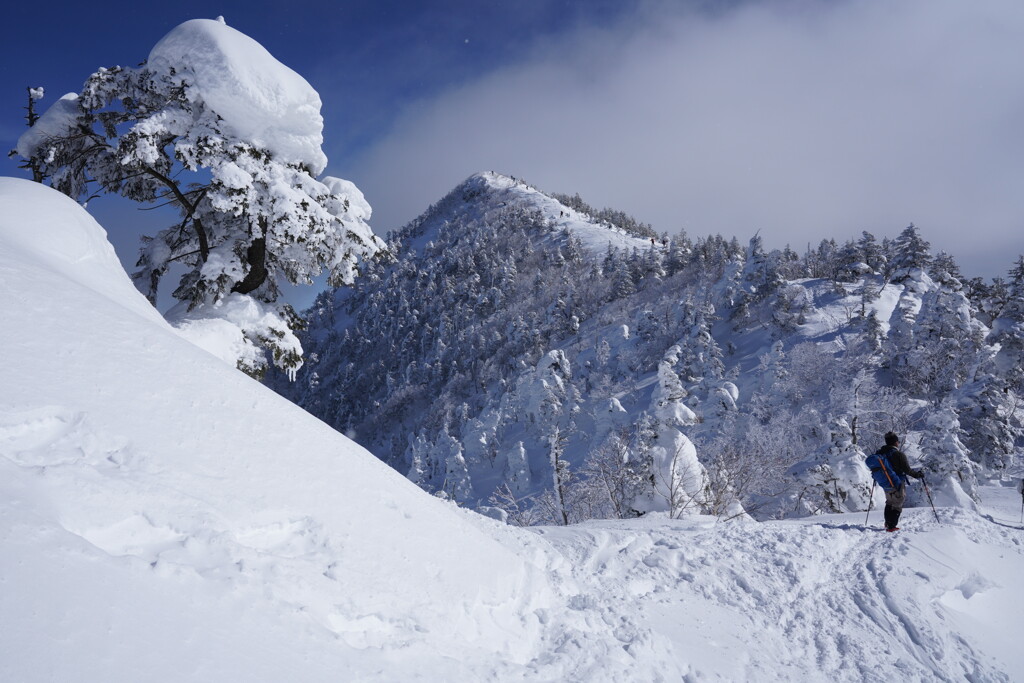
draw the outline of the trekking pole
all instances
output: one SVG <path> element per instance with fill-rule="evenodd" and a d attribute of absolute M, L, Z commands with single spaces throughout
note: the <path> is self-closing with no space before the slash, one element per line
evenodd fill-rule
<path fill-rule="evenodd" d="M 1021 479 L 1020 490 L 1022 498 L 1022 506 L 1021 521 L 1021 525 L 1024 526 L 1024 479 Z"/>
<path fill-rule="evenodd" d="M 928 499 L 934 514 L 936 521 L 939 522 L 939 519 L 928 488 L 925 478 L 922 472 L 922 482 Z"/>
<path fill-rule="evenodd" d="M 871 491 L 869 498 L 869 503 L 867 511 L 865 522 L 865 526 L 869 525 L 868 524 L 868 520 L 873 504 L 873 495 L 875 488 L 876 482 L 873 481 Z M 1024 520 L 1024 503 L 1022 503 L 1022 520 Z M 1021 522 L 1024 524 L 1024 521 Z"/>

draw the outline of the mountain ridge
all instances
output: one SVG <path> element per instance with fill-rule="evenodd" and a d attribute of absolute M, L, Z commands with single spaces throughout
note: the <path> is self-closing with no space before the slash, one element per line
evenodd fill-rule
<path fill-rule="evenodd" d="M 515 178 L 477 173 L 390 239 L 396 263 L 375 266 L 354 288 L 323 294 L 309 312 L 309 368 L 296 384 L 274 383 L 275 388 L 354 438 L 422 486 L 475 508 L 501 502 L 515 513 L 547 506 L 535 519 L 568 519 L 550 499 L 574 480 L 579 497 L 593 496 L 595 454 L 616 450 L 631 466 L 617 473 L 629 504 L 606 500 L 580 515 L 627 515 L 663 508 L 784 516 L 864 509 L 871 494 L 871 481 L 862 461 L 870 441 L 891 428 L 906 433 L 912 457 L 931 461 L 942 479 L 938 487 L 949 500 L 968 501 L 979 473 L 987 477 L 1014 463 L 1024 430 L 1011 405 L 1019 390 L 991 365 L 996 348 L 986 341 L 995 311 L 1017 296 L 1000 286 L 962 280 L 950 256 L 933 254 L 915 226 L 879 244 L 869 232 L 842 245 L 828 239 L 800 256 L 788 249 L 766 251 L 756 235 L 744 249 L 735 238 L 675 236 L 658 240 L 629 237 L 624 249 L 582 241 L 583 230 L 620 237 Z M 751 461 L 743 452 L 765 452 L 763 465 Z"/>
<path fill-rule="evenodd" d="M 609 246 L 618 249 L 646 248 L 649 240 L 629 234 L 627 230 L 597 219 L 584 212 L 569 207 L 551 195 L 543 192 L 515 177 L 489 171 L 474 173 L 406 226 L 389 235 L 389 241 L 409 243 L 412 248 L 420 248 L 438 230 L 432 220 L 459 220 L 478 213 L 473 218 L 486 221 L 493 218 L 501 209 L 509 207 L 523 207 L 538 211 L 555 231 L 565 231 L 576 235 L 585 246 L 596 253 L 603 253 Z"/>

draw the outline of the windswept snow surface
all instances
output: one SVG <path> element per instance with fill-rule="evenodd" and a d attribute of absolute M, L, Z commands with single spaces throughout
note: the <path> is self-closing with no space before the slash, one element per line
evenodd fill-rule
<path fill-rule="evenodd" d="M 29 181 L 0 179 L 0 500 L 0 680 L 23 681 L 340 681 L 633 681 L 770 680 L 844 681 L 1019 680 L 1024 654 L 1017 644 L 1024 602 L 1024 532 L 1019 528 L 1020 496 L 1010 487 L 983 489 L 982 514 L 962 509 L 908 509 L 896 535 L 864 527 L 864 513 L 762 524 L 658 517 L 534 530 L 508 528 L 428 496 L 359 447 L 176 334 L 131 286 L 97 224 L 69 199 Z"/>

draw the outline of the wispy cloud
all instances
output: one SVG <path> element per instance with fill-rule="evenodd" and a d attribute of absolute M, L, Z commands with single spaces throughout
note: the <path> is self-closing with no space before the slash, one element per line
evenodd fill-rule
<path fill-rule="evenodd" d="M 657 3 L 611 28 L 581 28 L 529 50 L 517 62 L 410 107 L 385 137 L 340 171 L 358 183 L 373 204 L 377 229 L 397 228 L 473 171 L 495 170 L 520 176 L 546 190 L 579 193 L 591 203 L 619 207 L 669 233 L 684 228 L 692 235 L 718 232 L 745 238 L 760 230 L 770 245 L 802 247 L 826 237 L 853 238 L 863 229 L 889 236 L 915 221 L 935 248 L 954 252 L 968 274 L 1001 275 L 1024 245 L 1024 13 L 1024 5 L 1012 0 L 807 1 L 746 3 L 713 13 L 675 10 Z"/>

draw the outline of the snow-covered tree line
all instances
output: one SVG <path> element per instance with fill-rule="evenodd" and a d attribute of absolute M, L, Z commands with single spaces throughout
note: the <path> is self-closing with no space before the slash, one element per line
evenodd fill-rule
<path fill-rule="evenodd" d="M 653 510 L 767 517 L 865 509 L 871 484 L 862 460 L 889 428 L 906 435 L 911 455 L 926 462 L 938 493 L 969 502 L 979 476 L 996 476 L 1022 449 L 1020 350 L 1024 267 L 1019 262 L 1007 281 L 966 282 L 948 254 L 932 255 L 918 228 L 910 226 L 895 239 L 878 241 L 867 232 L 841 245 L 829 239 L 799 255 L 789 249 L 767 251 L 758 236 L 744 247 L 734 238 L 639 240 L 628 251 L 582 244 L 579 231 L 560 228 L 552 208 L 504 202 L 486 177 L 474 177 L 389 240 L 397 262 L 377 265 L 351 289 L 326 293 L 315 302 L 304 343 L 314 354 L 296 384 L 277 388 L 425 487 L 473 507 L 498 502 L 520 523 L 577 521 L 594 516 L 630 516 Z"/>
<path fill-rule="evenodd" d="M 567 207 L 574 209 L 590 216 L 597 221 L 607 223 L 623 230 L 630 234 L 643 238 L 652 239 L 664 239 L 664 235 L 660 237 L 650 224 L 638 221 L 627 213 L 611 208 L 595 209 L 584 201 L 578 193 L 571 196 L 552 192 L 551 197 Z"/>
<path fill-rule="evenodd" d="M 134 277 L 138 286 L 155 303 L 161 281 L 173 268 L 180 275 L 172 296 L 183 303 L 176 320 L 218 319 L 235 326 L 239 339 L 238 365 L 255 374 L 262 374 L 265 348 L 278 367 L 292 372 L 302 364 L 302 351 L 293 333 L 300 320 L 280 298 L 281 284 L 312 284 L 312 278 L 326 271 L 333 286 L 352 283 L 360 263 L 384 247 L 366 223 L 371 211 L 358 189 L 348 181 L 325 176 L 319 95 L 304 79 L 270 55 L 261 45 L 218 20 L 193 20 L 176 27 L 157 44 L 139 67 L 100 68 L 87 78 L 81 92 L 64 95 L 37 119 L 29 112 L 30 129 L 20 138 L 16 151 L 37 178 L 82 203 L 108 192 L 145 203 L 175 207 L 178 219 L 155 235 L 145 235 Z M 42 95 L 30 93 L 30 107 Z"/>

